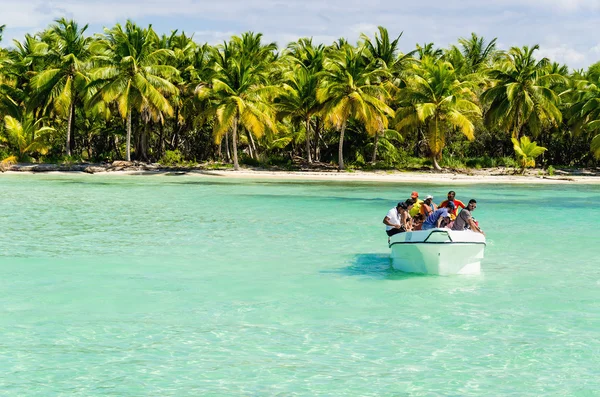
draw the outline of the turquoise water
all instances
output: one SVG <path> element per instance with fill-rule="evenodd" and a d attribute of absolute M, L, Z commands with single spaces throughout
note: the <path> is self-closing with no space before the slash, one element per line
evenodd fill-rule
<path fill-rule="evenodd" d="M 382 220 L 389 209 L 415 189 L 440 201 L 452 186 L 358 183 L 288 183 L 225 180 L 214 177 L 166 176 L 13 175 L 0 177 L 3 225 L 0 229 L 0 394 L 15 396 L 53 395 L 170 396 L 226 395 L 445 396 L 515 395 L 600 396 L 600 269 L 599 264 L 600 186 L 455 186 L 458 199 L 478 198 L 477 218 L 487 234 L 488 243 L 482 276 L 411 276 L 391 270 Z"/>

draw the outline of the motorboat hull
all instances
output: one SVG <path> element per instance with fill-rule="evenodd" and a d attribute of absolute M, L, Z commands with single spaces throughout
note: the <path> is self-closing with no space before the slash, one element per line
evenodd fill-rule
<path fill-rule="evenodd" d="M 486 242 L 484 235 L 469 230 L 463 231 L 457 231 L 439 228 L 419 231 L 400 233 L 390 237 L 391 258 L 393 267 L 397 270 L 410 273 L 419 273 L 439 275 L 468 274 L 479 274 L 481 270 L 481 260 L 483 259 Z"/>

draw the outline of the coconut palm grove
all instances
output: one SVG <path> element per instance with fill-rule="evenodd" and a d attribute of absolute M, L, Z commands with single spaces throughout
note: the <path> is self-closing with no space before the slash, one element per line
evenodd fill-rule
<path fill-rule="evenodd" d="M 572 167 L 598 167 L 600 156 L 600 63 L 577 71 L 539 56 L 537 44 L 498 50 L 495 40 L 472 34 L 446 49 L 427 42 L 406 53 L 399 51 L 402 37 L 391 37 L 383 26 L 373 35 L 363 34 L 355 45 L 342 38 L 327 46 L 302 37 L 284 47 L 265 41 L 260 33 L 247 32 L 215 46 L 195 42 L 193 37 L 177 31 L 165 36 L 131 21 L 105 29 L 102 34 L 89 35 L 86 25 L 62 18 L 43 31 L 3 45 L 0 52 L 0 159 L 5 163 L 32 162 L 40 163 L 133 161 L 156 162 L 167 165 L 218 164 L 237 168 L 241 166 L 290 167 L 314 164 L 358 168 L 398 169 L 415 167 L 456 168 L 553 166 Z"/>

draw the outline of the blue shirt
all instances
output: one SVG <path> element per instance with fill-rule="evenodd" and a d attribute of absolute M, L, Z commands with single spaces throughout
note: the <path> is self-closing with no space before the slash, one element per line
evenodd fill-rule
<path fill-rule="evenodd" d="M 428 227 L 426 228 L 433 228 L 437 226 L 437 222 L 440 217 L 448 217 L 449 215 L 448 208 L 444 207 L 445 208 L 440 208 L 432 213 L 428 216 L 423 224 L 424 229 L 427 225 Z"/>

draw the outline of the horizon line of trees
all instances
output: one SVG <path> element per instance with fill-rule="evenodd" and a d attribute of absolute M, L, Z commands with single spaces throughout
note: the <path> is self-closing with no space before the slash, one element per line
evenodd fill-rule
<path fill-rule="evenodd" d="M 109 161 L 117 159 L 148 161 L 230 161 L 237 170 L 241 161 L 250 164 L 293 161 L 337 163 L 340 170 L 347 164 L 401 167 L 413 159 L 425 159 L 435 169 L 478 158 L 478 165 L 509 165 L 515 155 L 527 149 L 512 145 L 523 137 L 530 138 L 546 148 L 542 160 L 544 165 L 597 166 L 600 158 L 600 62 L 584 70 L 572 70 L 546 58 L 536 59 L 537 45 L 512 48 L 505 52 L 496 48 L 496 38 L 488 41 L 474 33 L 448 48 L 438 48 L 432 43 L 421 44 L 407 54 L 398 50 L 401 35 L 393 37 L 381 26 L 373 37 L 362 34 L 356 46 L 341 38 L 330 45 L 312 43 L 312 38 L 301 38 L 280 49 L 273 43 L 265 43 L 260 33 L 247 32 L 215 46 L 197 43 L 184 33 L 157 34 L 151 26 L 141 27 L 131 21 L 104 29 L 103 34 L 86 35 L 87 27 L 61 17 L 46 29 L 0 50 L 0 161 Z"/>

